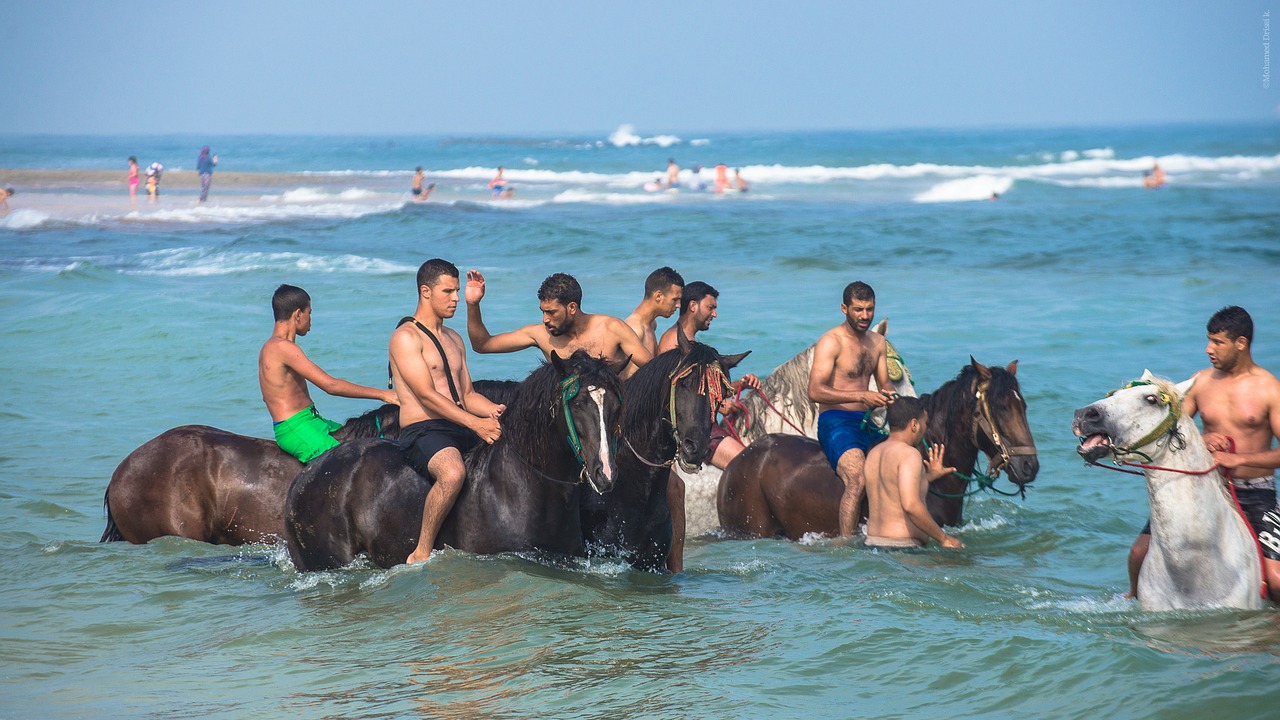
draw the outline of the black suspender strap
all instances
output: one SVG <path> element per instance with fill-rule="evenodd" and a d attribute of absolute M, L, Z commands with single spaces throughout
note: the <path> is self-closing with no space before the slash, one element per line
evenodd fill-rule
<path fill-rule="evenodd" d="M 451 368 L 443 347 L 436 335 L 413 317 L 409 316 L 401 319 L 396 328 L 406 323 L 411 322 L 433 342 L 439 352 L 448 384 L 454 403 L 460 407 L 464 407 L 452 376 Z M 390 364 L 388 362 L 388 388 L 392 387 L 392 378 Z"/>

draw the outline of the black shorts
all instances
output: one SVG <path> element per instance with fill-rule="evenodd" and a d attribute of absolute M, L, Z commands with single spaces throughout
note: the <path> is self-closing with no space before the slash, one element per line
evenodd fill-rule
<path fill-rule="evenodd" d="M 1280 507 L 1277 507 L 1277 495 L 1274 489 L 1253 489 L 1236 487 L 1235 492 L 1241 507 L 1253 531 L 1257 535 L 1264 556 L 1274 560 L 1280 560 Z M 1140 534 L 1150 535 L 1151 531 L 1149 519 Z"/>
<path fill-rule="evenodd" d="M 472 431 L 448 420 L 432 419 L 414 423 L 402 428 L 398 442 L 408 464 L 425 477 L 429 475 L 427 468 L 431 459 L 442 450 L 449 447 L 456 448 L 463 456 L 480 442 L 480 438 Z"/>

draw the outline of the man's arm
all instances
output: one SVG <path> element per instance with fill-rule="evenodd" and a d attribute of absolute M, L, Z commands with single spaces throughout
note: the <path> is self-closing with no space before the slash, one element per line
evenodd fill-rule
<path fill-rule="evenodd" d="M 436 416 L 470 429 L 485 437 L 481 431 L 480 418 L 455 404 L 452 400 L 436 390 L 432 372 L 422 354 L 424 347 L 420 338 L 408 333 L 395 332 L 392 336 L 389 347 L 389 353 L 407 390 L 428 410 Z M 494 440 L 486 438 L 487 443 Z"/>
<path fill-rule="evenodd" d="M 911 447 L 909 460 L 898 465 L 897 475 L 898 491 L 903 510 L 909 522 L 930 537 L 938 541 L 944 548 L 964 548 L 963 544 L 958 540 L 946 534 L 933 519 L 921 498 L 921 474 L 923 470 L 923 461 L 918 451 Z"/>
<path fill-rule="evenodd" d="M 467 282 L 465 292 L 465 300 L 467 308 L 467 324 L 468 334 L 473 350 L 479 353 L 504 353 L 513 352 L 537 345 L 536 339 L 530 331 L 537 326 L 527 326 L 517 331 L 501 333 L 497 335 L 491 335 L 483 322 L 480 303 L 485 293 L 485 281 L 480 271 L 470 270 L 467 274 Z"/>
<path fill-rule="evenodd" d="M 613 334 L 617 340 L 620 350 L 624 353 L 630 355 L 631 363 L 637 367 L 644 365 L 652 359 L 652 354 L 643 346 L 638 336 L 629 325 L 615 318 L 611 318 L 612 322 L 610 324 Z"/>
<path fill-rule="evenodd" d="M 812 402 L 831 405 L 849 402 L 860 402 L 872 407 L 888 405 L 888 398 L 879 392 L 848 390 L 837 390 L 832 383 L 836 360 L 839 350 L 839 342 L 829 335 L 824 335 L 816 344 L 808 383 L 808 397 Z"/>
<path fill-rule="evenodd" d="M 673 324 L 670 328 L 663 333 L 659 340 L 656 350 L 656 354 L 661 354 L 677 347 L 678 341 L 676 334 L 676 324 Z"/>
<path fill-rule="evenodd" d="M 891 393 L 895 390 L 890 379 L 887 367 L 887 342 L 882 338 L 878 338 L 877 356 L 876 367 L 874 374 L 878 390 L 882 393 Z"/>
<path fill-rule="evenodd" d="M 323 391 L 331 395 L 343 397 L 377 400 L 385 403 L 398 404 L 398 400 L 393 391 L 360 385 L 331 376 L 308 358 L 300 347 L 293 343 L 278 343 L 275 348 L 283 364 Z"/>
<path fill-rule="evenodd" d="M 461 382 L 459 390 L 464 406 L 469 412 L 479 417 L 497 420 L 505 410 L 506 406 L 494 402 L 475 390 L 466 360 L 464 351 L 463 361 L 459 369 L 459 373 Z M 456 341 L 461 348 L 461 337 L 449 330 L 457 339 Z"/>

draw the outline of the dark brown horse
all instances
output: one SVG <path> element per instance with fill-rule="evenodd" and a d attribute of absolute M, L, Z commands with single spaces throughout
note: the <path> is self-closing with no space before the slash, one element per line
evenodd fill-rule
<path fill-rule="evenodd" d="M 493 445 L 481 445 L 466 456 L 467 478 L 436 539 L 435 549 L 449 547 L 476 553 L 526 552 L 554 558 L 584 555 L 579 505 L 584 483 L 597 492 L 609 491 L 617 474 L 614 453 L 622 404 L 622 383 L 605 362 L 578 350 L 566 361 L 556 355 L 514 387 L 501 420 L 504 432 Z M 399 446 L 388 441 L 362 440 L 341 445 L 309 464 L 293 481 L 286 504 L 285 535 L 292 561 L 300 572 L 345 567 L 362 553 L 381 568 L 402 564 L 416 546 L 430 481 L 406 464 Z"/>
<path fill-rule="evenodd" d="M 284 502 L 291 482 L 304 466 L 277 446 L 276 441 L 239 435 L 208 426 L 188 425 L 170 429 L 134 450 L 116 469 L 103 498 L 108 523 L 100 541 L 143 543 L 162 536 L 178 536 L 216 544 L 236 545 L 271 541 L 284 535 Z M 357 438 L 398 437 L 398 406 L 388 404 L 351 419 L 332 435 L 341 442 Z"/>
<path fill-rule="evenodd" d="M 713 400 L 720 394 L 731 393 L 728 374 L 749 352 L 725 357 L 706 344 L 688 341 L 678 330 L 678 347 L 655 357 L 628 379 L 622 417 L 622 442 L 618 452 L 619 477 L 612 490 L 604 494 L 584 493 L 582 500 L 582 522 L 589 554 L 620 558 L 642 571 L 665 571 L 672 540 L 672 526 L 666 491 L 673 463 L 693 472 L 708 459 L 710 435 L 714 412 Z"/>
<path fill-rule="evenodd" d="M 978 452 L 988 455 L 990 464 L 985 476 L 993 478 L 1003 470 L 1020 488 L 1033 481 L 1038 471 L 1038 460 L 1016 374 L 1016 360 L 1004 368 L 989 368 L 972 360 L 956 377 L 923 399 L 930 416 L 925 440 L 931 444 L 945 443 L 944 463 L 958 471 L 933 483 L 927 503 L 932 517 L 941 525 L 961 525 L 963 501 L 976 468 Z M 718 489 L 718 514 L 725 532 L 738 537 L 786 537 L 797 540 L 807 533 L 838 534 L 838 506 L 845 487 L 828 463 L 817 441 L 796 435 L 767 435 L 746 448 L 725 470 Z M 865 496 L 858 521 L 866 518 Z"/>

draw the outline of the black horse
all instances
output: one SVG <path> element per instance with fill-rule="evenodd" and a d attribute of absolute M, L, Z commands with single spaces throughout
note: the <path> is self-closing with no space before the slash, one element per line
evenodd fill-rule
<path fill-rule="evenodd" d="M 1026 417 L 1026 407 L 1016 377 L 1017 361 L 1004 368 L 983 366 L 972 359 L 959 374 L 924 399 L 930 417 L 925 439 L 929 444 L 945 443 L 944 465 L 955 468 L 957 472 L 933 482 L 926 505 L 938 525 L 960 525 L 963 521 L 963 500 L 975 471 L 979 450 L 990 457 L 989 477 L 1007 469 L 1010 480 L 1022 487 L 1034 480 L 1039 468 L 1034 443 Z M 816 440 L 794 435 L 772 434 L 755 441 L 730 463 L 721 477 L 717 498 L 718 515 L 725 531 L 738 537 L 771 537 L 781 535 L 795 540 L 808 533 L 835 535 L 839 531 L 838 506 L 845 487 L 831 467 Z M 859 519 L 866 518 L 865 495 Z"/>
<path fill-rule="evenodd" d="M 162 536 L 178 536 L 216 544 L 236 545 L 271 541 L 284 536 L 284 506 L 289 486 L 304 466 L 271 440 L 244 436 L 204 425 L 185 425 L 168 430 L 131 452 L 115 470 L 103 498 L 108 523 L 100 541 L 123 541 L 141 544 Z M 347 421 L 333 436 L 341 442 L 359 438 L 398 437 L 398 406 L 387 404 Z"/>
<path fill-rule="evenodd" d="M 612 490 L 602 495 L 589 493 L 582 496 L 582 522 L 589 554 L 620 558 L 639 569 L 658 572 L 665 569 L 672 539 L 671 517 L 666 490 L 673 463 L 692 473 L 708 459 L 710 434 L 715 412 L 714 399 L 731 391 L 727 372 L 748 355 L 750 351 L 726 357 L 707 345 L 687 340 L 682 332 L 678 332 L 678 347 L 655 357 L 628 378 L 622 416 L 622 444 L 618 452 L 618 480 Z"/>
<path fill-rule="evenodd" d="M 599 492 L 608 491 L 616 474 L 614 451 L 622 405 L 620 380 L 604 361 L 578 351 L 565 361 L 552 352 L 552 362 L 539 367 L 515 388 L 502 418 L 503 434 L 493 445 L 481 445 L 466 456 L 467 479 L 437 537 L 435 548 L 450 547 L 476 553 L 526 552 L 555 557 L 584 555 L 578 503 L 583 479 Z M 343 444 L 309 465 L 292 483 L 286 505 L 285 534 L 292 561 L 302 571 L 344 567 L 362 553 L 381 568 L 402 564 L 417 544 L 425 498 L 432 483 L 407 465 L 397 444 L 371 440 Z"/>

